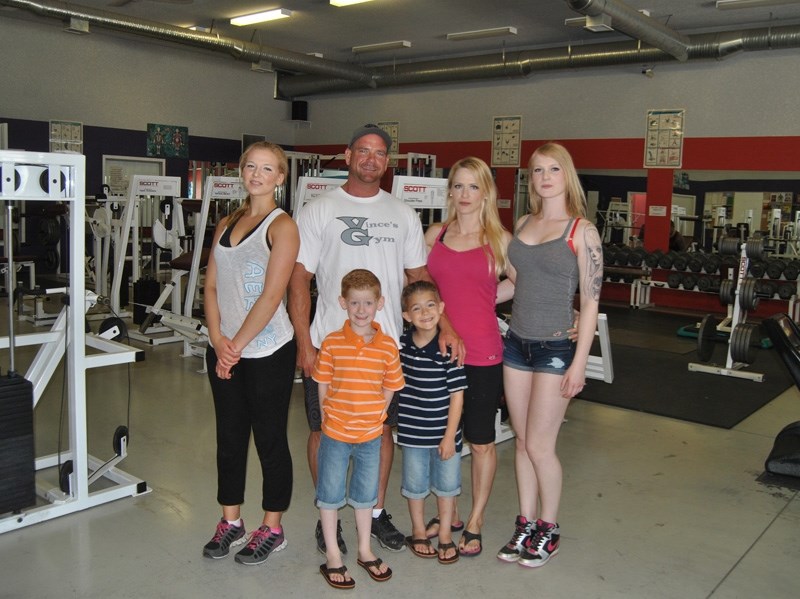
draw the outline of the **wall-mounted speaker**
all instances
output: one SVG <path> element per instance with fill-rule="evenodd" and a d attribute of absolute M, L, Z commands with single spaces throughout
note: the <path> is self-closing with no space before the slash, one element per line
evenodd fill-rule
<path fill-rule="evenodd" d="M 291 105 L 292 115 L 291 120 L 296 121 L 308 121 L 308 103 L 305 101 L 292 101 Z"/>

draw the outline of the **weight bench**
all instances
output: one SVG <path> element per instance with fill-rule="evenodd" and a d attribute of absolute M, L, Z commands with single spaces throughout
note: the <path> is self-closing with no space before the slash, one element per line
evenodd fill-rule
<path fill-rule="evenodd" d="M 798 388 L 800 388 L 800 327 L 786 314 L 776 314 L 762 321 L 762 326 L 768 335 Z M 800 420 L 786 426 L 778 433 L 771 451 L 765 463 L 765 468 L 769 473 L 789 476 L 800 477 Z"/>

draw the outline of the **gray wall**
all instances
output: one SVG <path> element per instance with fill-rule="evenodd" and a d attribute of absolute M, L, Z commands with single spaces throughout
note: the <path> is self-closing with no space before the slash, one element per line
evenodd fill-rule
<path fill-rule="evenodd" d="M 30 21 L 0 15 L 0 114 L 9 118 L 78 120 L 88 125 L 144 130 L 148 122 L 188 126 L 190 134 L 239 140 L 242 133 L 262 134 L 283 144 L 344 143 L 354 126 L 368 121 L 399 120 L 401 142 L 490 140 L 491 116 L 523 115 L 523 139 L 643 138 L 645 111 L 651 108 L 686 108 L 686 137 L 767 136 L 800 134 L 797 105 L 800 94 L 800 72 L 797 49 L 735 55 L 725 61 L 657 64 L 654 78 L 644 78 L 638 65 L 535 74 L 524 80 L 493 80 L 479 83 L 390 89 L 308 98 L 310 126 L 298 126 L 289 122 L 290 104 L 273 100 L 273 75 L 250 72 L 250 64 L 227 56 L 92 28 L 91 35 L 79 36 L 64 33 L 59 23 L 50 20 Z"/>

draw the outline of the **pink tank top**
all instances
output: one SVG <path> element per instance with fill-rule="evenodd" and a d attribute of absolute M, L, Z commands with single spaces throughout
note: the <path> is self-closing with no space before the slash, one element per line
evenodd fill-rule
<path fill-rule="evenodd" d="M 442 241 L 446 228 L 442 229 L 429 254 L 427 268 L 438 288 L 445 305 L 445 310 L 455 329 L 462 338 L 466 348 L 466 364 L 476 366 L 487 366 L 501 363 L 503 346 L 495 313 L 497 285 L 493 267 L 489 269 L 487 250 L 491 256 L 491 251 L 488 246 L 460 252 L 447 247 Z"/>

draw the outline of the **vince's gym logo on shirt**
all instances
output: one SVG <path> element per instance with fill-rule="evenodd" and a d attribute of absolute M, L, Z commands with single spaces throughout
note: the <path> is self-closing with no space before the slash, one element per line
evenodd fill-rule
<path fill-rule="evenodd" d="M 397 238 L 380 234 L 380 229 L 398 229 L 399 227 L 396 223 L 390 222 L 368 222 L 367 217 L 350 217 L 345 216 L 336 218 L 348 227 L 341 233 L 340 237 L 345 244 L 352 246 L 367 246 L 373 241 L 377 244 L 386 242 L 395 243 Z M 370 236 L 370 232 L 376 233 Z"/>

